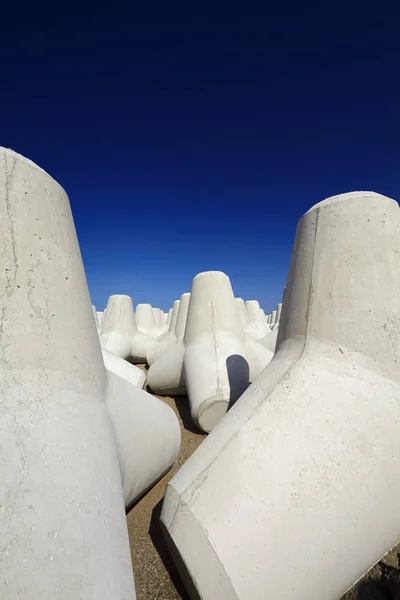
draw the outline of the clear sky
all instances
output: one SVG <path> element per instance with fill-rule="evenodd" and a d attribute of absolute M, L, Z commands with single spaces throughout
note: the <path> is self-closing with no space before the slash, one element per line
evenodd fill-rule
<path fill-rule="evenodd" d="M 236 295 L 257 300 L 269 312 L 282 298 L 297 220 L 313 204 L 333 194 L 368 188 L 400 199 L 400 58 L 399 13 L 394 4 L 376 3 L 226 2 L 96 2 L 82 2 L 54 3 L 41 9 L 39 3 L 3 5 L 0 23 L 1 45 L 1 144 L 22 153 L 44 168 L 67 190 L 71 203 L 92 298 L 100 311 L 111 293 L 128 293 L 135 303 L 149 302 L 166 310 L 181 293 L 190 291 L 191 279 L 202 270 L 222 270 L 230 276 Z"/>

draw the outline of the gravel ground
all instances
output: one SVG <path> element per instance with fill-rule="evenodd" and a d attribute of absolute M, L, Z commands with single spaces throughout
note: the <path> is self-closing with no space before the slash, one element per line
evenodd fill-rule
<path fill-rule="evenodd" d="M 162 501 L 167 483 L 200 444 L 206 435 L 198 431 L 191 420 L 187 397 L 159 397 L 176 412 L 181 428 L 182 439 L 180 453 L 173 467 L 131 510 L 127 516 L 127 520 L 135 581 L 137 600 L 189 600 L 173 562 L 169 554 L 159 526 L 159 516 L 161 511 Z M 355 587 L 343 596 L 341 600 L 400 600 L 400 543 L 366 574 Z"/>

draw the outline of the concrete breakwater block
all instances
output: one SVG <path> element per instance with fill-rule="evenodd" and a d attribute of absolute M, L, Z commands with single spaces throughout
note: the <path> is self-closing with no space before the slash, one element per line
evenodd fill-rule
<path fill-rule="evenodd" d="M 396 202 L 373 192 L 358 192 L 331 197 L 308 210 L 298 224 L 279 329 L 276 356 L 168 484 L 160 520 L 192 598 L 235 600 L 336 600 L 399 540 L 400 454 L 400 211 Z"/>

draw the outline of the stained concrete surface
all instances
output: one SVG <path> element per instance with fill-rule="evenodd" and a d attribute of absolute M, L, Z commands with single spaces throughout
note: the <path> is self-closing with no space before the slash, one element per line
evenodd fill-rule
<path fill-rule="evenodd" d="M 182 439 L 180 453 L 173 467 L 132 509 L 127 516 L 128 528 L 135 581 L 137 600 L 189 600 L 168 550 L 159 525 L 159 518 L 164 494 L 167 483 L 200 444 L 206 436 L 196 428 L 192 421 L 187 397 L 183 396 L 173 398 L 158 396 L 176 412 L 181 427 Z M 343 596 L 341 600 L 400 600 L 400 543 L 362 578 L 358 584 Z"/>

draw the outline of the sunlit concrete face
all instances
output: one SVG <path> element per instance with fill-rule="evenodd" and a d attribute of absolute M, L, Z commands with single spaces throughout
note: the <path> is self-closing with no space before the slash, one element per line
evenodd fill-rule
<path fill-rule="evenodd" d="M 181 296 L 178 306 L 176 323 L 173 333 L 168 331 L 168 335 L 161 337 L 155 346 L 151 348 L 147 354 L 147 362 L 150 366 L 173 346 L 179 340 L 183 340 L 186 324 L 188 309 L 190 298 L 190 293 L 186 293 Z"/>
<path fill-rule="evenodd" d="M 247 360 L 243 329 L 237 317 L 237 309 L 230 281 L 224 273 L 215 271 L 198 274 L 193 281 L 184 341 L 186 349 L 184 359 L 184 369 L 189 400 L 193 420 L 204 431 L 210 431 L 248 386 L 249 378 L 249 366 Z"/>
<path fill-rule="evenodd" d="M 188 394 L 192 417 L 197 426 L 207 432 L 211 430 L 246 388 L 249 382 L 249 369 L 244 332 L 239 319 L 231 285 L 228 277 L 220 272 L 208 272 L 197 275 L 193 280 L 191 294 L 184 294 L 181 298 L 175 329 L 176 342 L 152 363 L 148 373 L 148 384 L 156 394 Z"/>
<path fill-rule="evenodd" d="M 154 310 L 150 304 L 138 304 L 136 307 L 135 316 L 137 329 L 143 333 L 156 340 L 158 340 L 162 335 L 166 333 L 166 327 L 157 324 L 154 314 Z M 157 309 L 158 312 L 161 309 Z"/>
<path fill-rule="evenodd" d="M 168 484 L 161 519 L 173 551 L 181 556 L 183 577 L 193 582 L 201 599 L 301 600 L 338 598 L 394 545 L 400 537 L 398 502 L 400 492 L 400 379 L 399 299 L 400 281 L 400 215 L 397 202 L 371 192 L 357 192 L 328 199 L 305 214 L 298 225 L 279 329 L 277 352 L 271 363 Z"/>
<path fill-rule="evenodd" d="M 1 264 L 0 268 L 2 325 L 0 334 L 1 398 L 0 432 L 2 441 L 0 453 L 1 486 L 0 495 L 1 599 L 7 600 L 55 597 L 62 599 L 89 597 L 104 600 L 135 597 L 125 516 L 118 450 L 107 409 L 107 380 L 80 253 L 68 199 L 63 189 L 39 167 L 12 151 L 0 149 Z"/>
<path fill-rule="evenodd" d="M 147 354 L 157 343 L 155 339 L 138 330 L 136 326 L 135 318 L 132 301 L 130 297 L 126 295 L 112 295 L 109 299 L 102 323 L 100 334 L 100 342 L 103 348 L 122 358 L 127 359 L 135 363 L 145 363 Z"/>

